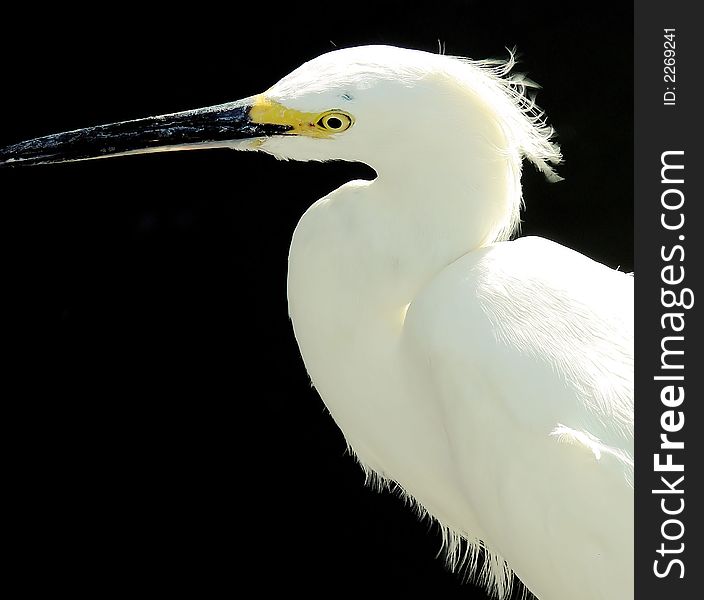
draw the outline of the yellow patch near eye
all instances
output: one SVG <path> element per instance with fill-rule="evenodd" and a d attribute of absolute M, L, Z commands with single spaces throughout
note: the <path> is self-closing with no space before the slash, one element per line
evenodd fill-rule
<path fill-rule="evenodd" d="M 249 113 L 250 120 L 259 124 L 272 124 L 288 126 L 292 128 L 285 134 L 292 135 L 304 135 L 316 138 L 328 138 L 348 128 L 352 124 L 352 119 L 349 115 L 341 114 L 349 120 L 345 127 L 336 130 L 323 126 L 320 122 L 322 117 L 334 111 L 327 111 L 323 113 L 311 113 L 299 111 L 285 106 L 261 94 L 255 97 Z"/>

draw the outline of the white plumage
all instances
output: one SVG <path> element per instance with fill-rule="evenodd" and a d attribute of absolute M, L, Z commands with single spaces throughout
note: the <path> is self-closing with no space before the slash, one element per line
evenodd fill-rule
<path fill-rule="evenodd" d="M 304 159 L 346 158 L 364 161 L 379 173 L 376 181 L 348 183 L 313 205 L 300 221 L 293 238 L 289 267 L 289 308 L 297 339 L 311 379 L 365 469 L 395 482 L 445 527 L 449 547 L 459 549 L 455 535 L 492 552 L 482 579 L 502 598 L 510 592 L 510 574 L 504 560 L 540 600 L 623 599 L 632 597 L 633 279 L 540 237 L 498 242 L 515 229 L 520 202 L 520 160 L 525 155 L 550 175 L 546 162 L 559 160 L 558 149 L 548 141 L 549 132 L 522 95 L 521 85 L 498 79 L 497 70 L 447 57 L 391 48 L 372 47 L 338 51 L 309 62 L 267 92 L 282 104 L 309 111 L 335 106 L 335 95 L 353 96 L 346 109 L 355 114 L 356 125 L 334 142 L 276 137 L 259 148 L 281 156 Z"/>

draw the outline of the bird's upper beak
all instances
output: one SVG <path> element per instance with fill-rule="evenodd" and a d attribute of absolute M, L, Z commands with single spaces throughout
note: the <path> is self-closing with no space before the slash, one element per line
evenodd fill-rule
<path fill-rule="evenodd" d="M 248 138 L 263 138 L 292 131 L 294 126 L 285 122 L 275 122 L 252 118 L 252 109 L 261 104 L 257 96 L 238 101 L 199 109 L 92 127 L 51 135 L 22 142 L 0 149 L 0 166 L 27 165 L 85 160 L 119 155 L 225 146 L 234 146 Z"/>

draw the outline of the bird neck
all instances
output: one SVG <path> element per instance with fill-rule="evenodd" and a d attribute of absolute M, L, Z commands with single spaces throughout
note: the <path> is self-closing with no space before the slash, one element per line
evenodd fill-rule
<path fill-rule="evenodd" d="M 516 173 L 514 161 L 483 140 L 478 140 L 484 148 L 456 148 L 449 153 L 445 147 L 440 162 L 431 147 L 420 162 L 416 151 L 413 161 L 404 161 L 402 153 L 379 170 L 379 176 L 370 187 L 370 205 L 361 209 L 367 211 L 369 219 L 377 219 L 374 226 L 386 231 L 390 262 L 407 265 L 403 272 L 406 279 L 400 289 L 403 300 L 410 302 L 422 286 L 449 264 L 467 253 L 506 237 L 505 232 L 510 230 L 520 201 L 520 172 Z"/>
<path fill-rule="evenodd" d="M 350 182 L 311 207 L 300 221 L 292 242 L 289 265 L 289 296 L 291 316 L 298 325 L 308 320 L 317 331 L 340 329 L 342 323 L 378 322 L 379 318 L 397 323 L 396 319 L 426 285 L 448 265 L 466 254 L 500 239 L 515 218 L 520 201 L 520 160 L 507 150 L 505 137 L 499 127 L 481 120 L 441 132 L 420 131 L 415 139 L 426 140 L 425 144 L 400 144 L 391 151 L 378 153 L 379 159 L 372 165 L 379 175 L 373 182 Z"/>

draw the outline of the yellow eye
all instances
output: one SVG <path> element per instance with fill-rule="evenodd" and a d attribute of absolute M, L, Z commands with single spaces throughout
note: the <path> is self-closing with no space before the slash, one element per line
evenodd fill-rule
<path fill-rule="evenodd" d="M 353 123 L 351 116 L 345 113 L 337 111 L 331 111 L 322 115 L 317 122 L 317 126 L 327 131 L 335 133 L 347 130 Z"/>

